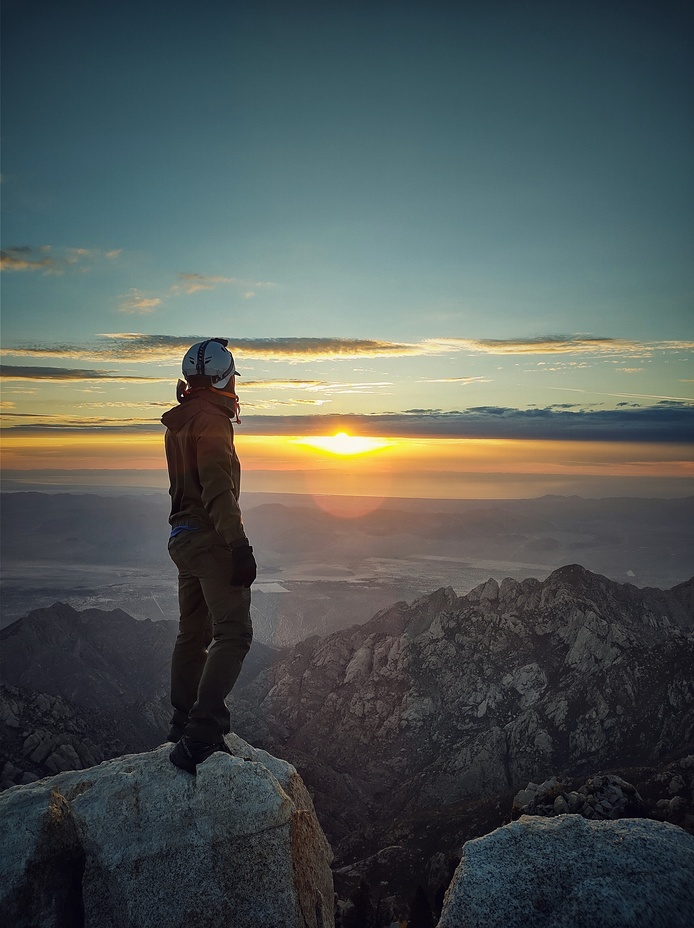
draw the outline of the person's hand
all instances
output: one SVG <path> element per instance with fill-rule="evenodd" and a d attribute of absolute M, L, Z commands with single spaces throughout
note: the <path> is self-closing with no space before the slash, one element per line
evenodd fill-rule
<path fill-rule="evenodd" d="M 253 549 L 251 545 L 247 543 L 243 545 L 232 549 L 233 561 L 233 565 L 231 581 L 233 585 L 246 588 L 250 588 L 256 578 L 257 572 L 257 566 L 253 553 Z"/>

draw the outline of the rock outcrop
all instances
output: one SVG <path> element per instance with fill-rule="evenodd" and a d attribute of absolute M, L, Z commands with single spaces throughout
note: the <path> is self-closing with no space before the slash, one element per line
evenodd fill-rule
<path fill-rule="evenodd" d="M 311 800 L 294 768 L 230 735 L 226 740 L 235 756 L 218 753 L 198 768 L 197 778 L 176 769 L 168 762 L 169 744 L 147 754 L 124 756 L 88 770 L 65 773 L 25 786 L 12 787 L 0 796 L 3 828 L 0 838 L 0 908 L 5 923 L 16 928 L 39 924 L 44 928 L 117 928 L 210 928 L 331 928 L 333 921 L 332 855 L 315 816 Z"/>
<path fill-rule="evenodd" d="M 581 815 L 586 818 L 612 820 L 625 817 L 641 817 L 670 822 L 683 828 L 694 836 L 694 755 L 689 755 L 656 771 L 637 769 L 630 772 L 638 777 L 639 789 L 616 774 L 607 774 L 590 777 L 579 783 L 576 778 L 554 776 L 539 784 L 531 782 L 513 798 L 512 818 L 517 818 L 523 815 L 551 816 L 570 813 Z"/>
<path fill-rule="evenodd" d="M 589 778 L 577 789 L 554 776 L 541 784 L 530 783 L 514 797 L 513 818 L 523 815 L 534 815 L 546 817 L 562 814 L 577 814 L 589 819 L 612 820 L 625 817 L 641 817 L 645 810 L 644 802 L 635 787 L 615 774 Z"/>
<path fill-rule="evenodd" d="M 694 838 L 672 825 L 644 820 L 589 821 L 578 815 L 564 815 L 549 819 L 526 817 L 464 845 L 462 859 L 446 895 L 438 928 L 598 928 L 688 928 L 694 923 Z"/>

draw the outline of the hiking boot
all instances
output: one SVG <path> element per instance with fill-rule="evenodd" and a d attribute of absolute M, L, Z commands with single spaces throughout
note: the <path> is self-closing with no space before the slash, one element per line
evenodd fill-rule
<path fill-rule="evenodd" d="M 224 742 L 211 743 L 194 741 L 183 735 L 170 753 L 169 758 L 173 764 L 183 770 L 195 775 L 197 765 L 205 761 L 215 752 L 221 752 L 231 755 L 232 753 Z"/>
<path fill-rule="evenodd" d="M 166 741 L 176 743 L 183 737 L 184 731 L 184 727 L 176 723 L 172 723 L 169 732 L 167 736 Z"/>

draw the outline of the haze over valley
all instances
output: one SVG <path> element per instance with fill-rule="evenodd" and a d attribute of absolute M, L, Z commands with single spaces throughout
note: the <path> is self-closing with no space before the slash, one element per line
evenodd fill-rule
<path fill-rule="evenodd" d="M 489 578 L 544 579 L 554 568 L 576 562 L 615 580 L 667 589 L 690 576 L 694 545 L 694 499 L 588 499 L 550 496 L 527 500 L 411 500 L 245 494 L 244 522 L 259 563 L 259 577 L 253 592 L 253 614 L 256 639 L 283 648 L 314 634 L 324 634 L 368 620 L 379 610 L 450 586 L 460 595 Z M 169 499 L 166 493 L 149 493 L 113 495 L 20 492 L 2 494 L 2 626 L 31 611 L 62 600 L 75 608 L 119 608 L 138 618 L 177 620 L 176 574 L 167 552 Z"/>

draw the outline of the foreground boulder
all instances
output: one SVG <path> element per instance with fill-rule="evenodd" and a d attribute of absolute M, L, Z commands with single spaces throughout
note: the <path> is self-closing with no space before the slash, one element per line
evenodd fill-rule
<path fill-rule="evenodd" d="M 13 928 L 40 925 L 44 928 L 123 928 L 210 928 L 306 928 L 333 928 L 332 856 L 302 781 L 292 766 L 252 747 L 232 735 L 226 739 L 235 756 L 216 753 L 200 767 L 196 778 L 173 767 L 168 760 L 169 744 L 147 754 L 124 756 L 87 770 L 69 772 L 25 786 L 14 787 L 0 796 L 3 829 L 0 838 L 0 912 Z"/>
<path fill-rule="evenodd" d="M 694 924 L 694 837 L 670 824 L 645 820 L 589 821 L 579 815 L 565 815 L 549 819 L 523 816 L 519 820 L 464 845 L 462 858 L 446 896 L 438 928 L 577 928 L 687 928 Z"/>

